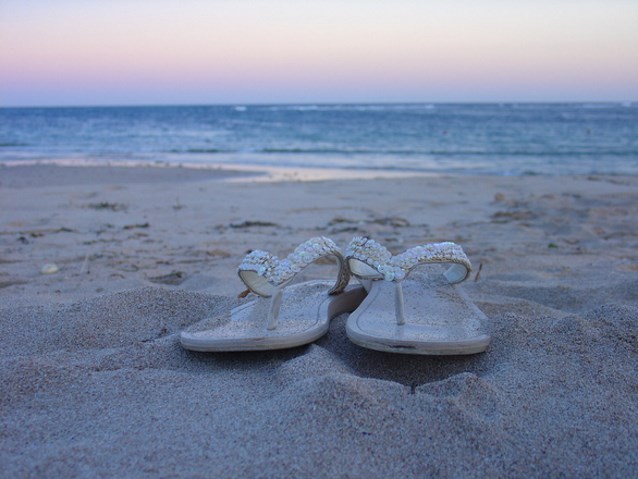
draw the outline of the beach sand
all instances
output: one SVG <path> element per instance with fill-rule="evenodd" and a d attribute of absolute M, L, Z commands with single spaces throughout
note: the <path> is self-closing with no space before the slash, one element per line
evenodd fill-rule
<path fill-rule="evenodd" d="M 226 181 L 241 173 L 170 168 L 66 168 L 47 165 L 0 169 L 0 326 L 3 342 L 0 352 L 0 477 L 571 477 L 637 477 L 638 458 L 638 177 L 482 177 L 456 176 L 302 182 L 254 182 L 242 171 L 242 182 Z M 283 257 L 302 241 L 317 235 L 329 236 L 344 248 L 353 235 L 370 235 L 396 253 L 420 243 L 449 240 L 461 243 L 474 265 L 474 272 L 463 288 L 489 318 L 493 343 L 485 354 L 463 357 L 418 357 L 376 352 L 351 344 L 345 334 L 346 314 L 335 319 L 327 335 L 312 345 L 276 352 L 209 354 L 187 352 L 178 345 L 178 334 L 183 328 L 248 300 L 236 298 L 243 288 L 235 269 L 248 250 L 259 247 Z M 329 278 L 333 272 L 330 265 L 317 265 L 304 276 Z M 59 271 L 43 275 L 43 265 L 54 263 Z"/>

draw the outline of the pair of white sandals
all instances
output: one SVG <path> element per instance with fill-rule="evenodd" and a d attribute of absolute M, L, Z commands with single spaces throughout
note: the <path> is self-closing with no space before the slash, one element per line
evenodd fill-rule
<path fill-rule="evenodd" d="M 251 292 L 257 295 L 257 299 L 234 309 L 222 317 L 212 318 L 181 333 L 180 340 L 184 348 L 196 351 L 244 351 L 282 349 L 308 344 L 323 336 L 328 330 L 331 319 L 343 313 L 351 313 L 346 324 L 347 336 L 356 344 L 371 349 L 396 353 L 434 355 L 451 355 L 472 354 L 485 351 L 492 339 L 484 330 L 487 318 L 456 284 L 468 278 L 471 271 L 471 263 L 459 245 L 449 242 L 416 246 L 395 257 L 375 240 L 355 236 L 343 255 L 334 242 L 327 237 L 315 237 L 301 244 L 287 258 L 280 260 L 266 251 L 256 250 L 247 255 L 239 267 L 239 276 Z M 328 256 L 336 257 L 339 269 L 336 282 L 314 281 L 292 284 L 294 277 L 311 263 Z M 362 286 L 348 286 L 351 275 L 358 279 Z M 435 273 L 430 269 L 442 264 L 447 268 Z"/>

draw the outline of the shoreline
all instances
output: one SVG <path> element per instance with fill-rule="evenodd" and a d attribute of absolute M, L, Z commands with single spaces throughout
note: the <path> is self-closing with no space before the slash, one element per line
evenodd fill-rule
<path fill-rule="evenodd" d="M 15 160 L 0 162 L 0 172 L 6 169 L 46 166 L 56 166 L 62 168 L 104 168 L 113 171 L 121 168 L 138 170 L 157 169 L 198 171 L 207 174 L 206 178 L 217 175 L 220 180 L 228 182 L 299 182 L 396 179 L 409 178 L 440 178 L 444 177 L 505 178 L 534 177 L 561 178 L 632 178 L 638 175 L 615 173 L 557 174 L 553 175 L 532 173 L 517 175 L 471 172 L 467 173 L 443 171 L 435 172 L 404 170 L 315 168 L 298 167 L 300 168 L 245 164 L 183 162 L 175 163 L 163 161 L 150 162 L 141 160 L 115 160 L 111 161 L 66 159 L 51 159 L 49 160 Z"/>
<path fill-rule="evenodd" d="M 489 476 L 629 476 L 638 468 L 637 348 L 638 312 L 638 176 L 424 176 L 386 179 L 274 182 L 230 181 L 236 173 L 175 168 L 90 168 L 42 166 L 0 168 L 0 322 L 6 345 L 0 350 L 1 408 L 0 462 L 9 476 L 285 476 L 296 470 L 296 475 L 336 477 L 347 471 L 356 477 Z M 376 352 L 352 344 L 345 335 L 346 314 L 334 320 L 327 335 L 311 345 L 284 351 L 218 354 L 189 353 L 178 346 L 179 331 L 206 318 L 222 317 L 230 308 L 249 300 L 236 297 L 244 289 L 235 271 L 242 257 L 251 249 L 265 249 L 282 258 L 307 238 L 324 235 L 344 248 L 353 236 L 368 235 L 397 253 L 421 243 L 449 240 L 461 244 L 475 267 L 462 289 L 488 317 L 493 343 L 485 354 L 463 357 L 422 357 Z M 333 265 L 320 263 L 305 271 L 300 280 L 334 277 Z"/>
<path fill-rule="evenodd" d="M 186 162 L 174 163 L 161 161 L 151 162 L 134 160 L 108 161 L 51 159 L 53 160 L 16 160 L 0 162 L 0 169 L 5 168 L 33 167 L 42 166 L 56 166 L 64 168 L 126 168 L 141 169 L 152 168 L 173 170 L 180 169 L 208 172 L 221 172 L 225 181 L 238 182 L 257 182 L 306 181 L 385 179 L 415 177 L 434 177 L 446 174 L 438 173 L 407 171 L 395 171 L 375 169 L 298 168 L 245 164 L 208 163 Z"/>

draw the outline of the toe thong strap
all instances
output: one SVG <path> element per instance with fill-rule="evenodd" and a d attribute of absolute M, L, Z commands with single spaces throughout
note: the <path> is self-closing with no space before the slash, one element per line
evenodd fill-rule
<path fill-rule="evenodd" d="M 285 259 L 281 260 L 265 251 L 255 250 L 246 256 L 239 267 L 238 272 L 241 279 L 252 292 L 263 297 L 271 297 L 277 289 L 291 281 L 295 275 L 312 263 L 326 256 L 333 256 L 337 258 L 339 270 L 335 285 L 329 290 L 328 294 L 337 294 L 343 291 L 349 282 L 350 272 L 348 266 L 339 249 L 333 241 L 325 237 L 315 237 L 301 244 L 289 255 Z"/>

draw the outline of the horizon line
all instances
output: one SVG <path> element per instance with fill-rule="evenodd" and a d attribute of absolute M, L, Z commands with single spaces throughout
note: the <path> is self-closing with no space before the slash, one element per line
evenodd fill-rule
<path fill-rule="evenodd" d="M 0 105 L 0 109 L 27 109 L 82 108 L 147 108 L 170 107 L 250 107 L 277 106 L 332 106 L 345 105 L 360 106 L 407 105 L 520 105 L 543 104 L 600 104 L 635 105 L 638 100 L 567 100 L 563 101 L 551 100 L 525 100 L 517 101 L 513 100 L 503 101 L 474 100 L 472 101 L 377 101 L 373 102 L 357 101 L 333 102 L 329 101 L 307 102 L 235 102 L 213 103 L 206 102 L 200 103 L 165 103 L 115 104 L 87 104 L 33 105 L 12 105 L 8 106 Z"/>

